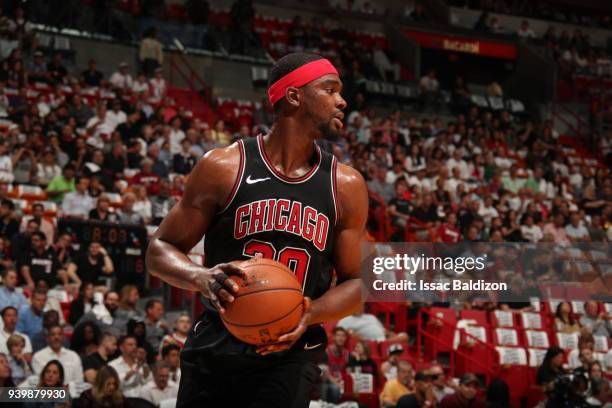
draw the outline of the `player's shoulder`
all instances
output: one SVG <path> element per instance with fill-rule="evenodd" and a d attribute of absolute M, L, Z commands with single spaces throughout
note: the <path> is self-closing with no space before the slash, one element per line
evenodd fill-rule
<path fill-rule="evenodd" d="M 339 223 L 342 225 L 351 225 L 365 223 L 365 218 L 367 218 L 368 198 L 368 190 L 364 178 L 360 172 L 354 168 L 344 164 L 339 163 L 336 170 L 336 180 L 339 210 Z"/>
<path fill-rule="evenodd" d="M 336 182 L 339 188 L 345 187 L 349 188 L 366 188 L 366 184 L 364 178 L 360 172 L 354 168 L 348 165 L 338 162 L 336 172 Z"/>
<path fill-rule="evenodd" d="M 222 168 L 239 164 L 241 156 L 241 150 L 239 146 L 239 142 L 235 142 L 227 146 L 215 148 L 205 153 L 199 162 L 208 167 L 215 167 Z"/>
<path fill-rule="evenodd" d="M 219 201 L 219 206 L 229 194 L 236 181 L 241 164 L 241 151 L 238 141 L 228 146 L 213 149 L 204 154 L 193 169 L 189 176 L 187 186 L 183 200 L 197 203 L 201 201 L 202 197 L 209 197 Z M 223 200 L 218 198 L 223 196 Z"/>
<path fill-rule="evenodd" d="M 238 141 L 228 146 L 215 148 L 210 150 L 203 155 L 198 162 L 191 173 L 190 178 L 204 179 L 208 182 L 214 181 L 218 181 L 226 176 L 235 175 L 240 167 L 241 161 L 241 150 Z M 219 178 L 215 178 L 218 174 Z"/>

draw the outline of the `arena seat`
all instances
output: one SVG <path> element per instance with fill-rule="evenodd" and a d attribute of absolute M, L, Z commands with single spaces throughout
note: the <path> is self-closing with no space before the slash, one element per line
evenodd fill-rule
<path fill-rule="evenodd" d="M 549 336 L 547 332 L 542 330 L 525 330 L 524 333 L 525 338 L 523 343 L 529 348 L 537 348 L 546 349 L 550 347 L 550 343 Z"/>
<path fill-rule="evenodd" d="M 608 352 L 610 347 L 609 346 L 610 338 L 606 336 L 602 335 L 594 335 L 595 344 L 594 345 L 594 350 L 595 352 L 606 353 Z"/>
<path fill-rule="evenodd" d="M 492 327 L 515 327 L 515 318 L 514 313 L 509 311 L 495 310 L 490 313 L 490 319 Z"/>
<path fill-rule="evenodd" d="M 503 379 L 508 385 L 511 392 L 511 399 L 514 406 L 520 406 L 520 397 L 525 395 L 530 386 L 528 362 L 526 352 L 524 348 L 516 347 L 496 347 L 496 349 L 501 367 L 499 374 L 499 378 Z"/>
<path fill-rule="evenodd" d="M 493 338 L 495 346 L 512 347 L 517 347 L 521 346 L 521 341 L 518 334 L 517 330 L 512 328 L 494 328 L 494 334 Z"/>
<path fill-rule="evenodd" d="M 26 211 L 29 207 L 29 203 L 27 200 L 14 198 L 10 200 L 15 204 L 16 211 L 17 210 L 18 210 L 22 212 L 26 212 Z"/>
<path fill-rule="evenodd" d="M 570 350 L 577 349 L 578 345 L 579 334 L 576 332 L 572 333 L 556 333 L 556 337 L 557 345 L 561 348 L 565 350 Z"/>
<path fill-rule="evenodd" d="M 530 329 L 541 330 L 544 328 L 544 324 L 542 316 L 540 313 L 523 312 L 520 314 L 521 326 L 524 330 Z"/>
<path fill-rule="evenodd" d="M 44 215 L 48 217 L 56 217 L 58 212 L 58 207 L 56 203 L 52 201 L 41 201 L 37 203 L 43 206 Z"/>
<path fill-rule="evenodd" d="M 105 193 L 105 194 L 109 199 L 111 206 L 116 207 L 120 207 L 122 204 L 122 199 L 120 194 L 116 193 Z"/>
<path fill-rule="evenodd" d="M 15 191 L 16 197 L 27 200 L 31 201 L 32 200 L 46 200 L 47 196 L 45 191 L 39 186 L 35 185 L 30 185 L 20 184 L 16 186 Z"/>
<path fill-rule="evenodd" d="M 466 319 L 473 320 L 477 326 L 488 327 L 490 326 L 489 322 L 487 318 L 487 314 L 486 311 L 480 310 L 460 310 L 459 315 L 460 319 Z"/>

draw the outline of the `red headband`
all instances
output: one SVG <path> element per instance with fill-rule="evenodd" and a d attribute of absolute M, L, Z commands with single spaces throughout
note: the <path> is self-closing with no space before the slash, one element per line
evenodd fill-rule
<path fill-rule="evenodd" d="M 327 74 L 338 74 L 338 72 L 328 59 L 320 59 L 306 64 L 292 71 L 281 78 L 271 85 L 268 90 L 268 96 L 271 103 L 273 105 L 279 100 L 284 97 L 287 88 L 291 86 L 298 88 L 303 86 Z"/>

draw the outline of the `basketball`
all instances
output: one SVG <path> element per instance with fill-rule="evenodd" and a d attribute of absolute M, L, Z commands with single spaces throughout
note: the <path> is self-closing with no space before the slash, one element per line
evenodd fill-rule
<path fill-rule="evenodd" d="M 301 286 L 292 271 L 283 264 L 269 259 L 255 258 L 237 264 L 247 273 L 247 280 L 232 276 L 240 288 L 233 302 L 227 306 L 225 314 L 221 316 L 224 324 L 230 333 L 243 342 L 257 346 L 275 342 L 283 334 L 290 332 L 298 325 L 303 313 L 303 295 Z"/>

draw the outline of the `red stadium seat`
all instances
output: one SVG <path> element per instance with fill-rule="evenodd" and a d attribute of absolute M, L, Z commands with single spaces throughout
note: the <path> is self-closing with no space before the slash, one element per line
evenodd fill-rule
<path fill-rule="evenodd" d="M 460 310 L 459 315 L 460 319 L 465 320 L 471 320 L 475 321 L 475 325 L 485 327 L 489 327 L 489 322 L 487 318 L 487 314 L 486 311 L 478 310 Z"/>

